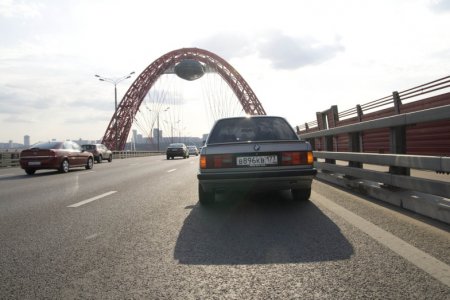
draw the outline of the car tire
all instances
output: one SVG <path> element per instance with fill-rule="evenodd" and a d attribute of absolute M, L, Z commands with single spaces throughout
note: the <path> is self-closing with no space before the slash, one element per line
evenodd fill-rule
<path fill-rule="evenodd" d="M 291 190 L 292 196 L 295 201 L 305 201 L 309 200 L 311 193 L 311 188 L 306 188 L 304 189 L 293 189 Z"/>
<path fill-rule="evenodd" d="M 170 156 L 166 156 L 166 159 L 169 160 L 170 158 Z"/>
<path fill-rule="evenodd" d="M 31 175 L 35 174 L 36 170 L 34 169 L 25 169 L 26 174 Z"/>
<path fill-rule="evenodd" d="M 113 159 L 111 154 L 108 159 L 108 162 L 112 162 L 112 158 Z"/>
<path fill-rule="evenodd" d="M 103 158 L 102 155 L 99 155 L 97 159 L 97 163 L 102 163 Z"/>
<path fill-rule="evenodd" d="M 213 192 L 205 192 L 199 182 L 198 187 L 199 201 L 201 205 L 206 206 L 211 205 L 215 200 L 215 193 Z"/>
<path fill-rule="evenodd" d="M 69 161 L 66 159 L 64 159 L 61 163 L 59 170 L 62 173 L 67 173 L 69 172 L 70 164 L 69 166 Z"/>
<path fill-rule="evenodd" d="M 91 157 L 89 157 L 87 161 L 87 163 L 85 167 L 87 169 L 92 169 L 93 167 L 93 158 Z"/>

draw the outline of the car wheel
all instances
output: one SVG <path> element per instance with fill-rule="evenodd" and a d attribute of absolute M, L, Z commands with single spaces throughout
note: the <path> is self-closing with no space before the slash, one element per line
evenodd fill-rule
<path fill-rule="evenodd" d="M 89 157 L 87 161 L 87 163 L 85 167 L 87 169 L 92 169 L 93 167 L 93 158 L 91 157 Z"/>
<path fill-rule="evenodd" d="M 37 171 L 34 169 L 25 169 L 26 174 L 31 175 L 32 175 Z"/>
<path fill-rule="evenodd" d="M 108 159 L 108 162 L 112 162 L 112 158 L 113 159 L 111 154 Z"/>
<path fill-rule="evenodd" d="M 166 156 L 166 159 L 169 160 L 170 158 L 170 156 Z"/>
<path fill-rule="evenodd" d="M 307 188 L 305 189 L 293 189 L 291 190 L 293 198 L 296 201 L 307 201 L 310 197 L 311 192 L 311 188 Z"/>
<path fill-rule="evenodd" d="M 97 159 L 97 163 L 101 163 L 103 159 L 101 155 L 99 155 Z"/>
<path fill-rule="evenodd" d="M 69 170 L 69 163 L 67 159 L 64 159 L 61 164 L 59 171 L 62 173 L 67 173 Z"/>
<path fill-rule="evenodd" d="M 184 154 L 183 159 L 186 159 L 188 157 L 185 155 Z"/>
<path fill-rule="evenodd" d="M 213 192 L 205 192 L 199 182 L 198 187 L 199 201 L 201 205 L 205 206 L 210 205 L 214 202 L 215 198 L 215 193 Z"/>

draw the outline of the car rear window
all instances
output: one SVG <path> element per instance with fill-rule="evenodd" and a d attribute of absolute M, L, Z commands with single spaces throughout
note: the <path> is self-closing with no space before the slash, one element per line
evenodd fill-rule
<path fill-rule="evenodd" d="M 181 148 L 185 145 L 181 143 L 173 143 L 175 144 L 170 144 L 169 147 L 174 148 L 178 148 L 176 147 Z"/>
<path fill-rule="evenodd" d="M 94 145 L 82 145 L 82 149 L 89 150 L 95 150 L 96 146 Z"/>
<path fill-rule="evenodd" d="M 269 141 L 292 140 L 299 140 L 292 128 L 285 119 L 278 117 L 252 117 L 248 118 L 242 117 L 244 118 L 236 118 L 224 119 L 217 121 L 208 139 L 208 144 L 256 141 Z"/>
<path fill-rule="evenodd" d="M 63 143 L 61 142 L 39 142 L 41 143 L 37 143 L 31 146 L 32 149 L 60 149 Z"/>

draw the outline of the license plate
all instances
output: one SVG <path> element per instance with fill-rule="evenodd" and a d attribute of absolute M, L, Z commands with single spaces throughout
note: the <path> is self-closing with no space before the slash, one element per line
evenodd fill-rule
<path fill-rule="evenodd" d="M 32 166 L 40 166 L 41 164 L 41 162 L 32 161 L 27 163 L 29 164 L 27 165 Z"/>
<path fill-rule="evenodd" d="M 259 156 L 241 157 L 237 157 L 236 165 L 241 166 L 259 166 L 276 165 L 278 164 L 277 157 L 276 155 L 271 155 L 269 156 Z"/>

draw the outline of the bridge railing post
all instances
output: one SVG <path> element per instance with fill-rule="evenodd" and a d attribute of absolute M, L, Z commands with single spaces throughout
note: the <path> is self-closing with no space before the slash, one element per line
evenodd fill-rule
<path fill-rule="evenodd" d="M 349 133 L 349 148 L 350 152 L 361 152 L 361 143 L 362 145 L 361 137 L 361 133 L 359 132 L 351 132 L 353 133 Z M 349 167 L 361 168 L 363 167 L 363 163 L 354 161 L 349 161 L 348 164 Z"/>
<path fill-rule="evenodd" d="M 390 128 L 390 152 L 393 154 L 406 154 L 406 126 L 399 126 Z M 389 166 L 389 173 L 397 175 L 401 175 L 410 176 L 410 168 L 404 167 L 393 166 Z"/>
<path fill-rule="evenodd" d="M 399 126 L 395 127 L 390 127 L 390 152 L 393 154 L 406 154 L 406 126 Z M 389 173 L 397 175 L 401 175 L 410 176 L 410 168 L 394 166 L 389 166 Z M 400 97 L 398 92 L 394 91 L 393 93 L 394 107 L 396 114 L 400 114 L 401 110 L 401 105 L 402 105 Z"/>

